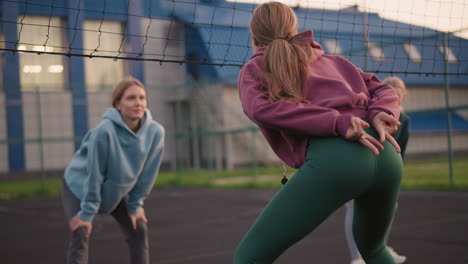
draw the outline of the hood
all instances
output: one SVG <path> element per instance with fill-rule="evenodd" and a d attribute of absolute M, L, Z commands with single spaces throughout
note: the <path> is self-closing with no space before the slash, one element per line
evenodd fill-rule
<path fill-rule="evenodd" d="M 324 53 L 324 51 L 320 44 L 314 41 L 313 38 L 313 32 L 312 30 L 308 30 L 298 34 L 297 36 L 301 36 L 304 40 L 310 44 L 314 53 L 314 56 L 312 56 L 312 62 L 320 58 Z M 252 57 L 252 58 L 263 55 L 267 47 L 268 46 L 264 46 L 257 49 L 257 50 Z"/>
<path fill-rule="evenodd" d="M 143 133 L 143 132 L 148 126 L 152 120 L 152 116 L 149 109 L 145 109 L 145 112 L 140 122 L 141 122 L 139 130 L 136 133 L 129 128 L 124 121 L 119 111 L 115 108 L 111 108 L 107 109 L 103 116 L 103 120 L 107 119 L 108 120 L 109 120 L 116 125 L 116 126 L 121 127 L 133 135 L 137 136 Z"/>

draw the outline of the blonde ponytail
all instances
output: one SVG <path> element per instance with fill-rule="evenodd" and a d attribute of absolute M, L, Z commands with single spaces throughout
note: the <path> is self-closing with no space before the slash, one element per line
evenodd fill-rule
<path fill-rule="evenodd" d="M 303 98 L 301 89 L 302 81 L 307 75 L 312 53 L 310 45 L 297 35 L 297 18 L 292 9 L 288 6 L 278 2 L 270 2 L 261 5 L 255 10 L 250 23 L 250 30 L 255 41 L 258 46 L 267 46 L 263 60 L 262 70 L 265 74 L 267 83 L 269 100 L 272 102 L 279 100 L 284 100 L 296 102 L 309 102 Z"/>

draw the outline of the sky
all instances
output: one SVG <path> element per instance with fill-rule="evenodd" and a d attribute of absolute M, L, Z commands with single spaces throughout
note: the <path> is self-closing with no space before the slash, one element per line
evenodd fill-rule
<path fill-rule="evenodd" d="M 294 6 L 299 5 L 305 7 L 327 9 L 340 9 L 354 5 L 358 5 L 360 10 L 374 13 L 378 13 L 381 17 L 406 23 L 427 27 L 446 32 L 461 31 L 454 34 L 468 39 L 468 0 L 275 0 Z M 269 0 L 227 0 L 231 2 L 247 2 L 260 4 Z"/>

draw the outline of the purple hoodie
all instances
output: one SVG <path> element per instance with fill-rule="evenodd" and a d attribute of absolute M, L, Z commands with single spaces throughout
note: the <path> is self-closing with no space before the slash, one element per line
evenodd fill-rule
<path fill-rule="evenodd" d="M 272 103 L 268 101 L 267 88 L 263 85 L 264 75 L 261 69 L 263 56 L 266 47 L 259 48 L 248 62 L 243 66 L 238 79 L 239 94 L 244 112 L 259 128 L 277 156 L 291 167 L 298 168 L 305 162 L 308 138 L 312 136 L 326 137 L 337 136 L 344 136 L 350 124 L 350 118 L 354 116 L 372 121 L 375 115 L 382 111 L 399 118 L 399 112 L 398 95 L 392 87 L 384 84 L 373 74 L 364 72 L 343 57 L 331 55 L 325 55 L 321 46 L 313 40 L 313 32 L 309 30 L 299 34 L 310 43 L 314 54 L 308 77 L 302 82 L 302 96 L 311 103 L 301 103 L 279 100 Z"/>

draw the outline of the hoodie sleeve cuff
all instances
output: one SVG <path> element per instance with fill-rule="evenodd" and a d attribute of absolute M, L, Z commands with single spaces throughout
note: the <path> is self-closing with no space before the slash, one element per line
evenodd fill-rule
<path fill-rule="evenodd" d="M 83 221 L 92 222 L 94 218 L 95 214 L 92 214 L 86 213 L 82 211 L 81 210 L 78 214 L 78 217 Z"/>
<path fill-rule="evenodd" d="M 341 136 L 343 137 L 345 136 L 350 124 L 350 119 L 351 121 L 352 115 L 350 114 L 344 114 L 340 116 L 339 116 L 336 122 L 336 133 Z"/>
<path fill-rule="evenodd" d="M 131 206 L 127 204 L 127 211 L 129 215 L 132 215 L 137 214 L 137 213 L 141 207 L 139 206 Z"/>

